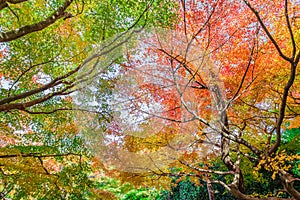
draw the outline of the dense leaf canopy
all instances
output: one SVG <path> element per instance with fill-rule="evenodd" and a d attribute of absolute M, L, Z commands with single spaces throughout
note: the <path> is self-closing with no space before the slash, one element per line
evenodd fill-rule
<path fill-rule="evenodd" d="M 299 99 L 300 25 L 300 0 L 177 0 L 103 0 L 90 1 L 68 0 L 33 1 L 21 0 L 1 0 L 0 5 L 0 157 L 0 198 L 17 199 L 206 199 L 300 199 Z"/>

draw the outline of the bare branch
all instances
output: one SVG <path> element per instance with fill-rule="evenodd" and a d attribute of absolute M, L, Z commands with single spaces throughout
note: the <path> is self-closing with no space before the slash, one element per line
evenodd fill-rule
<path fill-rule="evenodd" d="M 253 61 L 253 57 L 255 46 L 255 41 L 253 45 L 254 46 L 252 46 L 249 58 L 248 63 L 246 67 L 246 69 L 243 75 L 238 88 L 237 90 L 229 102 L 227 108 L 231 102 L 235 100 L 235 99 L 238 95 L 240 91 L 243 86 L 245 79 L 251 65 L 252 59 Z"/>
<path fill-rule="evenodd" d="M 296 45 L 294 36 L 291 25 L 288 12 L 288 0 L 285 0 L 285 14 L 286 22 L 289 32 L 292 43 L 292 59 L 294 60 L 296 53 Z"/>
<path fill-rule="evenodd" d="M 297 62 L 298 54 L 295 61 L 295 50 L 296 47 L 294 41 L 293 43 L 294 38 L 289 20 L 288 13 L 287 1 L 285 1 L 285 12 L 287 24 L 290 34 L 292 42 L 293 47 L 293 55 L 292 57 L 288 57 L 282 53 L 281 49 L 278 44 L 269 31 L 262 20 L 258 12 L 247 0 L 243 0 L 244 2 L 250 9 L 255 15 L 260 24 L 264 31 L 275 47 L 277 51 L 282 58 L 290 63 L 290 73 L 288 81 L 285 86 L 284 89 L 280 106 L 279 115 L 279 116 L 276 123 L 276 141 L 274 145 L 270 148 L 269 153 L 270 154 L 274 153 L 278 148 L 281 142 L 281 127 L 283 120 L 285 116 L 285 112 L 287 103 L 287 99 L 289 91 L 294 82 L 296 74 L 296 68 L 298 64 L 299 60 L 299 58 Z M 300 59 L 300 54 L 299 57 Z"/>
<path fill-rule="evenodd" d="M 267 35 L 269 39 L 270 39 L 272 43 L 275 47 L 281 57 L 287 61 L 292 62 L 290 61 L 294 61 L 292 59 L 283 54 L 283 51 L 282 53 L 281 49 L 276 41 L 271 34 L 268 29 L 265 25 L 260 16 L 258 11 L 253 7 L 252 6 L 247 0 L 243 0 L 244 2 L 250 9 L 255 15 L 264 31 Z"/>
<path fill-rule="evenodd" d="M 44 165 L 43 161 L 41 157 L 38 157 L 38 159 L 40 162 L 42 167 L 48 176 L 50 174 Z"/>

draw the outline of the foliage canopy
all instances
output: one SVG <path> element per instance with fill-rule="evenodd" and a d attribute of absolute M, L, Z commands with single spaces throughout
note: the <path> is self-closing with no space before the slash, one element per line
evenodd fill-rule
<path fill-rule="evenodd" d="M 300 199 L 299 184 L 299 111 L 300 13 L 299 0 L 260 0 L 256 1 L 206 0 L 187 1 L 155 0 L 148 1 L 122 0 L 89 1 L 57 0 L 45 1 L 5 0 L 0 2 L 0 62 L 1 66 L 0 79 L 0 179 L 1 198 L 70 199 L 99 198 L 165 198 L 154 190 L 142 188 L 133 191 L 129 185 L 117 186 L 119 182 L 109 179 L 98 179 L 104 174 L 141 187 L 169 188 L 173 193 L 164 193 L 173 198 L 198 198 L 202 195 L 211 200 L 225 197 L 245 200 L 252 199 Z M 215 191 L 224 191 L 221 196 Z M 201 192 L 205 186 L 206 194 Z"/>

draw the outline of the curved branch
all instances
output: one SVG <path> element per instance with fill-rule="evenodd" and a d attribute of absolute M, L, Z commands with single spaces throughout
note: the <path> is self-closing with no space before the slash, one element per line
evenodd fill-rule
<path fill-rule="evenodd" d="M 279 175 L 282 185 L 283 183 L 284 188 L 290 195 L 296 199 L 300 199 L 300 192 L 295 189 L 294 186 L 294 182 L 295 180 L 299 181 L 299 179 L 295 178 L 291 175 L 283 170 L 279 170 Z"/>
<path fill-rule="evenodd" d="M 63 18 L 69 18 L 73 16 L 69 13 L 65 12 L 65 11 L 70 5 L 73 1 L 74 0 L 66 0 L 62 6 L 58 9 L 51 15 L 42 21 L 39 22 L 34 24 L 24 26 L 16 30 L 14 30 L 6 32 L 1 32 L 0 35 L 0 43 L 3 42 L 8 42 L 14 40 L 30 33 L 39 31 L 44 29 L 57 21 L 58 19 Z M 0 7 L 1 9 L 1 5 Z"/>
<path fill-rule="evenodd" d="M 285 112 L 287 105 L 287 99 L 289 91 L 294 82 L 296 75 L 296 67 L 298 63 L 291 62 L 291 68 L 289 80 L 288 81 L 284 88 L 284 90 L 281 102 L 279 114 L 279 117 L 276 124 L 276 141 L 274 145 L 271 148 L 269 152 L 269 154 L 276 152 L 281 142 L 281 125 L 285 116 Z"/>
<path fill-rule="evenodd" d="M 290 36 L 292 44 L 292 56 L 293 60 L 296 54 L 296 45 L 294 36 L 291 25 L 289 18 L 288 11 L 288 2 L 289 1 L 285 0 L 285 15 L 286 21 Z"/>
<path fill-rule="evenodd" d="M 73 153 L 57 154 L 48 154 L 32 153 L 29 153 L 25 154 L 14 154 L 0 155 L 0 158 L 8 158 L 25 157 L 32 157 L 37 158 L 54 157 L 71 156 L 82 156 L 81 154 Z"/>
<path fill-rule="evenodd" d="M 258 12 L 247 0 L 243 0 L 244 2 L 248 7 L 255 15 L 260 24 L 264 31 L 275 47 L 280 56 L 281 57 L 285 60 L 289 62 L 291 66 L 290 68 L 290 72 L 288 81 L 285 86 L 280 106 L 279 116 L 277 121 L 276 124 L 276 141 L 272 147 L 270 149 L 268 153 L 271 154 L 275 152 L 278 148 L 281 142 L 281 127 L 283 120 L 285 116 L 285 112 L 287 105 L 287 99 L 289 91 L 294 82 L 296 75 L 296 68 L 298 64 L 300 57 L 300 52 L 296 57 L 296 47 L 294 42 L 294 38 L 289 20 L 287 6 L 287 1 L 285 1 L 285 13 L 287 25 L 288 27 L 292 42 L 293 53 L 292 57 L 289 57 L 283 54 L 280 47 L 267 28 L 261 18 Z"/>
<path fill-rule="evenodd" d="M 275 47 L 281 57 L 287 61 L 291 62 L 292 60 L 293 62 L 292 58 L 290 58 L 285 55 L 284 55 L 275 39 L 273 37 L 266 26 L 265 25 L 260 16 L 257 10 L 253 7 L 252 6 L 247 0 L 243 0 L 244 2 L 255 15 L 260 24 L 264 31 L 267 35 L 269 39 L 270 39 L 272 43 Z"/>

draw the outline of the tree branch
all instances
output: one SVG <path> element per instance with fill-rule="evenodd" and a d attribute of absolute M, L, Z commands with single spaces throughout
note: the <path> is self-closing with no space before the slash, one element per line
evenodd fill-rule
<path fill-rule="evenodd" d="M 283 183 L 284 188 L 290 195 L 296 199 L 300 199 L 300 194 L 294 187 L 294 182 L 295 180 L 299 180 L 300 179 L 295 179 L 292 175 L 288 173 L 283 170 L 279 170 L 279 175 L 282 185 Z"/>
<path fill-rule="evenodd" d="M 74 0 L 66 0 L 62 6 L 58 9 L 51 15 L 42 21 L 39 22 L 34 24 L 24 26 L 16 30 L 14 30 L 6 32 L 1 32 L 0 35 L 0 43 L 3 42 L 8 42 L 14 40 L 30 33 L 39 31 L 49 26 L 54 23 L 59 19 L 64 17 L 65 18 L 69 18 L 73 16 L 69 13 L 65 12 L 65 11 L 70 5 L 73 1 Z M 19 2 L 17 1 L 11 1 L 14 2 Z M 2 3 L 1 5 L 0 3 L 0 9 L 1 7 Z"/>
<path fill-rule="evenodd" d="M 29 153 L 25 154 L 14 154 L 0 155 L 0 158 L 8 158 L 25 157 L 41 158 L 50 157 L 54 157 L 71 156 L 81 156 L 81 154 L 72 153 L 58 154 L 48 154 L 32 153 Z"/>
<path fill-rule="evenodd" d="M 0 0 L 0 11 L 5 8 L 8 7 L 8 3 L 13 4 L 18 4 L 29 0 Z"/>
<path fill-rule="evenodd" d="M 292 44 L 292 56 L 293 60 L 294 60 L 296 53 L 296 45 L 294 36 L 291 25 L 289 18 L 288 11 L 288 2 L 289 1 L 285 0 L 285 15 L 286 21 L 290 36 Z"/>
<path fill-rule="evenodd" d="M 280 48 L 276 41 L 271 34 L 268 29 L 265 25 L 260 16 L 257 10 L 252 7 L 252 6 L 247 0 L 243 0 L 244 2 L 250 9 L 255 15 L 260 24 L 264 31 L 267 35 L 269 39 L 270 39 L 272 43 L 275 47 L 281 57 L 283 58 L 287 61 L 291 62 L 292 60 L 292 59 L 283 54 L 283 53 Z"/>

